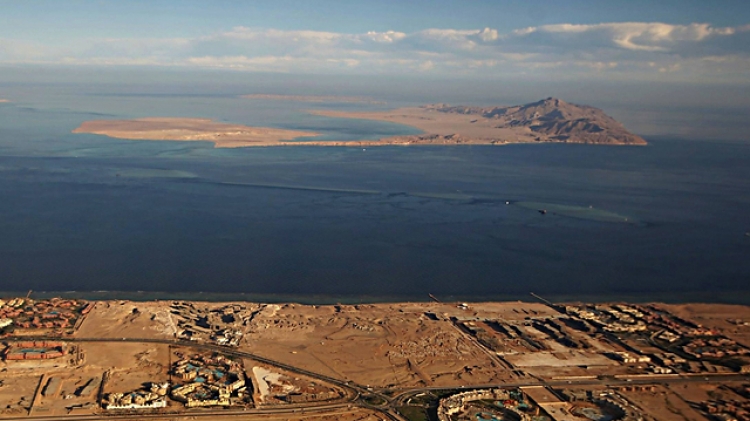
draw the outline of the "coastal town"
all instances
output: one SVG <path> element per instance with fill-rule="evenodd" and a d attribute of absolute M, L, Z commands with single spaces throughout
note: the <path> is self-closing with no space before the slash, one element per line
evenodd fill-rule
<path fill-rule="evenodd" d="M 320 305 L 170 301 L 139 302 L 118 300 L 88 302 L 78 299 L 27 297 L 1 298 L 0 419 L 91 416 L 105 418 L 113 414 L 136 418 L 142 414 L 188 415 L 196 411 L 241 419 L 272 419 L 280 414 L 298 417 L 301 410 L 328 419 L 476 421 L 505 420 L 748 420 L 750 411 L 750 309 L 742 306 L 679 306 L 651 303 L 552 303 L 542 299 L 532 302 L 484 303 L 447 303 L 437 302 L 346 305 Z"/>

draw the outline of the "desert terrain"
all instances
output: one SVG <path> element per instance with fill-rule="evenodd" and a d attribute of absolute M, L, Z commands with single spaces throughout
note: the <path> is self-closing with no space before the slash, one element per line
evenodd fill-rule
<path fill-rule="evenodd" d="M 692 320 L 700 325 L 708 326 L 746 346 L 750 346 L 750 307 L 739 305 L 694 303 L 692 304 L 682 304 L 664 305 L 668 310 L 674 314 Z"/>
<path fill-rule="evenodd" d="M 138 140 L 206 141 L 211 142 L 218 148 L 232 148 L 252 146 L 266 146 L 276 144 L 284 140 L 291 140 L 296 138 L 317 136 L 318 133 L 261 127 L 254 127 L 216 122 L 209 119 L 191 118 L 146 118 L 131 120 L 97 120 L 84 122 L 77 128 L 72 133 L 87 133 L 103 135 L 114 138 Z"/>
<path fill-rule="evenodd" d="M 508 318 L 523 318 L 526 314 L 513 312 L 513 305 L 494 303 L 473 304 L 471 310 L 459 310 L 455 306 L 435 303 L 399 304 L 374 304 L 351 306 L 344 305 L 332 306 L 269 305 L 257 314 L 250 325 L 242 347 L 256 354 L 279 360 L 291 365 L 306 367 L 333 377 L 377 387 L 452 386 L 489 383 L 513 380 L 517 375 L 505 369 L 505 363 L 494 355 L 477 346 L 473 339 L 459 329 L 450 321 L 450 317 L 478 317 L 501 314 Z M 538 304 L 526 304 L 528 310 L 547 315 L 550 309 Z"/>

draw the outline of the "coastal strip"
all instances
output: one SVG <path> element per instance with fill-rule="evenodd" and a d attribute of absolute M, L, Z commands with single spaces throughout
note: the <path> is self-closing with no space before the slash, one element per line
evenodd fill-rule
<path fill-rule="evenodd" d="M 86 133 L 102 135 L 114 138 L 137 140 L 201 141 L 212 142 L 216 148 L 229 148 L 278 145 L 282 141 L 305 137 L 319 136 L 319 133 L 264 127 L 256 127 L 234 124 L 217 122 L 209 119 L 195 118 L 163 118 L 159 117 L 128 120 L 93 120 L 82 123 L 73 133 Z"/>

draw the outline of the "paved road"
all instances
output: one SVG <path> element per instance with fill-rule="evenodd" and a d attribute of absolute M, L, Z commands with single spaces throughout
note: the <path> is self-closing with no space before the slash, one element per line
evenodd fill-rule
<path fill-rule="evenodd" d="M 350 410 L 351 404 L 347 403 L 339 403 L 305 408 L 285 408 L 249 409 L 245 410 L 239 409 L 231 409 L 207 410 L 198 412 L 162 413 L 115 414 L 83 415 L 49 416 L 28 416 L 12 418 L 2 418 L 3 421 L 60 421 L 62 417 L 66 421 L 93 421 L 104 420 L 163 419 L 200 418 L 210 419 L 219 416 L 251 417 L 266 415 L 293 415 L 323 413 L 335 415 L 337 413 L 345 413 Z"/>
<path fill-rule="evenodd" d="M 148 338 L 95 338 L 59 337 L 10 337 L 5 340 L 14 341 L 12 340 L 25 341 L 31 340 L 44 341 L 60 341 L 76 343 L 96 342 L 117 343 L 155 343 L 194 348 L 218 352 L 227 355 L 251 359 L 292 372 L 304 375 L 334 384 L 348 391 L 352 391 L 356 393 L 370 393 L 365 386 L 331 377 L 293 366 L 251 353 L 224 346 L 195 342 L 195 341 Z"/>
<path fill-rule="evenodd" d="M 336 385 L 347 393 L 346 403 L 339 403 L 334 405 L 354 405 L 376 411 L 394 421 L 402 421 L 403 419 L 391 411 L 388 405 L 372 405 L 363 400 L 362 395 L 376 395 L 386 403 L 390 403 L 390 398 L 365 386 L 353 382 L 345 381 L 290 365 L 251 353 L 228 347 L 191 341 L 172 339 L 144 338 L 88 338 L 66 337 L 10 337 L 5 339 L 11 341 L 15 340 L 24 341 L 32 340 L 43 341 L 61 341 L 75 343 L 153 343 L 187 347 L 218 352 L 224 355 L 250 359 L 294 373 L 300 374 Z M 326 405 L 307 404 L 303 405 L 286 406 L 281 409 L 267 409 L 272 412 L 255 412 L 261 409 L 233 411 L 227 410 L 217 411 L 212 414 L 229 415 L 235 413 L 239 415 L 248 415 L 252 413 L 296 413 L 302 410 L 306 412 L 328 406 Z M 80 420 L 114 419 L 112 415 L 108 415 L 103 418 L 99 416 L 77 418 L 66 416 L 66 420 Z M 31 420 L 54 420 L 60 417 L 24 417 L 18 419 Z M 124 419 L 131 419 L 136 418 L 134 415 L 123 415 Z M 159 414 L 152 414 L 149 418 L 159 418 Z M 195 414 L 204 414 L 202 411 Z M 138 418 L 144 418 L 141 414 Z"/>
<path fill-rule="evenodd" d="M 239 417 L 256 415 L 316 413 L 339 410 L 355 406 L 376 411 L 393 421 L 405 421 L 397 412 L 396 408 L 403 405 L 409 398 L 421 393 L 440 390 L 465 390 L 495 388 L 512 388 L 532 386 L 567 387 L 608 387 L 655 384 L 668 384 L 714 382 L 750 382 L 750 375 L 733 374 L 716 374 L 704 376 L 691 376 L 675 375 L 670 376 L 628 377 L 539 381 L 534 379 L 508 383 L 494 383 L 455 388 L 435 386 L 409 389 L 391 397 L 356 383 L 334 378 L 280 362 L 248 352 L 222 346 L 181 340 L 142 338 L 124 338 L 120 339 L 104 338 L 17 337 L 6 340 L 50 340 L 70 342 L 107 342 L 156 343 L 187 347 L 219 352 L 231 356 L 251 359 L 259 362 L 330 383 L 342 388 L 347 394 L 347 402 L 342 402 L 300 406 L 287 406 L 283 408 L 237 409 L 227 409 L 185 413 L 172 415 L 162 414 L 122 414 L 66 416 L 64 420 L 87 421 L 127 419 L 157 419 L 189 417 L 214 417 L 218 415 Z M 3 418 L 3 420 L 13 420 L 56 421 L 61 417 L 39 416 L 14 418 Z M 384 403 L 380 405 L 369 404 L 364 396 L 378 396 Z"/>
<path fill-rule="evenodd" d="M 497 388 L 514 388 L 534 386 L 563 387 L 567 388 L 574 387 L 611 387 L 641 385 L 695 383 L 710 383 L 745 382 L 750 381 L 750 375 L 732 374 L 717 374 L 706 376 L 679 376 L 646 378 L 642 377 L 618 378 L 566 380 L 555 380 L 539 382 L 533 382 L 529 381 L 508 383 L 496 383 L 477 385 L 462 388 L 440 387 L 427 387 L 411 389 L 401 392 L 389 400 L 389 406 L 396 406 L 403 405 L 407 399 L 421 393 L 443 390 L 467 390 Z"/>

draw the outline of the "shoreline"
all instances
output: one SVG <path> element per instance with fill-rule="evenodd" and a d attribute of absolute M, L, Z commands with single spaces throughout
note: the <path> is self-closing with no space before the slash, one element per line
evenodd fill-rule
<path fill-rule="evenodd" d="M 161 301 L 232 302 L 246 302 L 279 304 L 292 303 L 308 305 L 420 303 L 433 302 L 428 294 L 371 295 L 367 294 L 290 294 L 286 293 L 198 292 L 132 291 L 32 291 L 31 298 L 76 298 L 90 300 L 118 300 L 138 302 Z M 642 294 L 619 294 L 613 293 L 591 294 L 539 294 L 548 301 L 559 303 L 592 302 L 602 303 L 607 302 L 649 303 L 654 302 L 673 304 L 689 304 L 693 303 L 750 305 L 750 290 L 746 291 L 731 291 L 710 293 L 697 291 L 693 292 L 674 293 L 666 292 Z M 541 302 L 529 294 L 472 295 L 433 294 L 443 302 L 469 302 L 473 303 L 484 302 L 502 303 L 517 302 Z M 0 291 L 0 297 L 24 297 L 29 291 Z"/>

